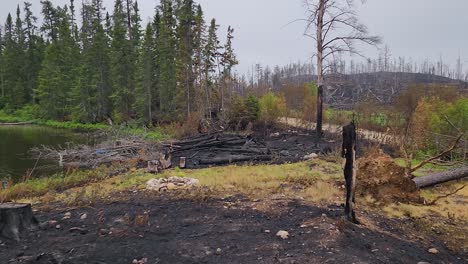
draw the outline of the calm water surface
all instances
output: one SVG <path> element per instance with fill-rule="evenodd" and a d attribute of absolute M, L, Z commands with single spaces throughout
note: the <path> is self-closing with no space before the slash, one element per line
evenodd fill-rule
<path fill-rule="evenodd" d="M 0 125 L 0 180 L 11 178 L 15 181 L 20 180 L 28 171 L 34 167 L 36 160 L 32 158 L 29 152 L 31 148 L 38 147 L 42 145 L 54 147 L 65 146 L 69 143 L 84 144 L 92 143 L 92 138 L 85 134 L 75 133 L 69 130 L 56 129 L 48 127 L 30 125 L 22 126 L 4 126 Z M 37 168 L 34 172 L 32 176 L 39 176 L 52 173 L 57 170 L 57 162 L 45 161 L 39 161 Z"/>

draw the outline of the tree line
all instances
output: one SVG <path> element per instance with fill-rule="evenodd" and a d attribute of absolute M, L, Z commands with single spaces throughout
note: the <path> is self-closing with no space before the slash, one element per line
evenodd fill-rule
<path fill-rule="evenodd" d="M 150 124 L 162 122 L 181 120 L 195 113 L 209 115 L 213 112 L 224 111 L 226 94 L 234 84 L 232 70 L 238 63 L 233 48 L 233 29 L 229 26 L 225 42 L 221 44 L 218 35 L 219 26 L 214 18 L 206 24 L 202 7 L 191 0 L 161 0 L 156 9 L 153 19 L 143 27 L 137 0 L 115 0 L 112 14 L 106 11 L 101 0 L 82 1 L 79 13 L 74 0 L 63 6 L 54 6 L 50 0 L 41 0 L 42 25 L 37 24 L 38 19 L 31 10 L 31 3 L 25 2 L 22 7 L 18 5 L 15 16 L 8 14 L 3 31 L 0 31 L 0 110 L 13 112 L 25 108 L 35 112 L 40 118 L 94 123 L 109 120 L 119 123 L 131 120 L 137 120 Z"/>

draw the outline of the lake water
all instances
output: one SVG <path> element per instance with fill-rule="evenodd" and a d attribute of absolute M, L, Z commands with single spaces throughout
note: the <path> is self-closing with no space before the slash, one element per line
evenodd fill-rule
<path fill-rule="evenodd" d="M 43 146 L 42 145 L 54 147 L 65 146 L 69 143 L 83 144 L 87 144 L 92 141 L 91 137 L 85 134 L 75 133 L 69 130 L 57 129 L 46 127 L 30 125 L 12 126 L 4 126 L 0 125 L 0 180 L 12 178 L 15 182 L 21 179 L 26 175 L 28 171 L 34 167 L 36 160 L 32 158 L 29 152 L 31 148 Z M 33 176 L 39 176 L 56 171 L 58 162 L 40 160 L 37 165 L 37 169 L 34 171 Z"/>

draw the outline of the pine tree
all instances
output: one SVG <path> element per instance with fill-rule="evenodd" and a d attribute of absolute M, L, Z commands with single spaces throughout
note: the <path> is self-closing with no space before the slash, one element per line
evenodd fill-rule
<path fill-rule="evenodd" d="M 79 72 L 77 80 L 71 92 L 72 108 L 72 119 L 82 122 L 95 122 L 97 118 L 97 97 L 96 72 L 93 63 L 94 58 L 92 52 L 92 46 L 94 34 L 93 21 L 93 17 L 94 13 L 92 5 L 82 2 L 81 15 L 82 24 L 79 35 L 82 49 L 78 69 Z"/>
<path fill-rule="evenodd" d="M 31 10 L 31 3 L 25 1 L 24 6 L 25 18 L 24 22 L 24 26 L 26 38 L 26 49 L 27 47 L 25 63 L 26 84 L 28 103 L 34 103 L 35 101 L 34 89 L 37 87 L 37 81 L 45 48 L 44 41 L 41 36 L 36 35 L 37 27 L 35 24 L 37 21 L 37 17 L 34 16 Z"/>
<path fill-rule="evenodd" d="M 218 59 L 219 51 L 218 53 L 219 45 L 219 41 L 217 35 L 218 26 L 214 17 L 211 21 L 208 33 L 206 44 L 204 48 L 203 54 L 204 72 L 205 90 L 206 102 L 209 117 L 211 118 L 211 113 L 214 109 L 212 107 L 212 102 L 216 97 L 216 91 L 214 88 L 216 80 L 215 76 L 213 76 L 216 70 Z"/>
<path fill-rule="evenodd" d="M 4 50 L 3 45 L 4 47 L 4 41 L 1 29 L 0 32 L 0 109 L 2 109 L 4 108 L 6 103 L 5 94 L 4 75 L 5 68 L 3 67 L 5 66 L 4 59 Z"/>
<path fill-rule="evenodd" d="M 221 58 L 221 63 L 220 63 L 223 68 L 222 83 L 221 92 L 222 90 L 221 97 L 221 108 L 223 111 L 225 106 L 224 103 L 225 100 L 224 91 L 229 88 L 231 99 L 232 97 L 232 87 L 229 87 L 232 81 L 232 68 L 239 63 L 234 52 L 232 41 L 233 41 L 234 35 L 233 37 L 234 29 L 229 25 L 227 32 L 227 36 L 226 43 L 224 46 L 224 51 Z"/>
<path fill-rule="evenodd" d="M 68 8 L 55 8 L 54 18 L 52 17 L 55 27 L 49 29 L 50 32 L 57 32 L 57 34 L 50 44 L 46 48 L 41 70 L 39 74 L 39 83 L 36 91 L 42 115 L 46 118 L 61 120 L 68 120 L 72 107 L 70 98 L 71 88 L 76 84 L 77 68 L 77 63 L 79 60 L 79 49 L 77 44 L 71 34 L 71 27 L 68 16 Z"/>
<path fill-rule="evenodd" d="M 195 99 L 193 85 L 194 81 L 193 68 L 193 59 L 194 51 L 193 47 L 194 37 L 194 28 L 195 22 L 194 5 L 193 0 L 182 0 L 177 13 L 178 17 L 177 38 L 178 41 L 176 67 L 177 65 L 177 95 L 179 108 L 185 109 L 186 115 L 189 116 L 192 110 L 193 100 Z"/>
<path fill-rule="evenodd" d="M 18 4 L 15 23 L 14 25 L 12 17 L 9 13 L 8 15 L 5 27 L 5 47 L 3 61 L 6 66 L 4 70 L 4 90 L 6 107 L 12 110 L 16 110 L 24 106 L 27 101 L 27 92 L 25 88 L 24 66 L 25 52 L 25 37 L 23 29 L 19 5 Z"/>
<path fill-rule="evenodd" d="M 205 101 L 206 96 L 204 96 L 204 88 L 205 84 L 204 79 L 203 60 L 204 52 L 204 48 L 206 44 L 206 25 L 204 19 L 202 7 L 199 4 L 196 8 L 196 13 L 195 17 L 193 33 L 194 37 L 193 44 L 194 55 L 193 58 L 193 64 L 194 84 L 195 90 L 194 94 L 195 96 L 194 101 L 196 102 L 195 106 L 199 109 L 206 109 L 207 105 Z M 205 108 L 202 107 L 205 106 Z"/>
<path fill-rule="evenodd" d="M 156 96 L 157 91 L 156 86 L 156 74 L 154 44 L 154 34 L 152 25 L 148 23 L 145 33 L 139 57 L 138 78 L 138 83 L 136 93 L 137 97 L 135 106 L 137 110 L 139 118 L 142 118 L 147 124 L 151 125 L 153 120 L 153 116 L 155 109 L 154 99 Z"/>
<path fill-rule="evenodd" d="M 132 107 L 134 103 L 134 95 L 132 90 L 133 72 L 132 73 L 133 68 L 131 54 L 131 47 L 127 38 L 126 16 L 123 7 L 122 0 L 116 0 L 114 8 L 114 12 L 112 18 L 113 22 L 112 29 L 111 60 L 111 76 L 113 89 L 112 100 L 115 106 L 113 115 L 117 122 L 126 121 L 132 116 Z"/>
<path fill-rule="evenodd" d="M 168 119 L 175 119 L 174 115 L 176 110 L 176 104 L 175 100 L 176 92 L 176 67 L 175 63 L 176 51 L 176 44 L 175 33 L 174 31 L 176 22 L 174 16 L 173 8 L 171 0 L 162 0 L 160 8 L 161 12 L 161 18 L 158 29 L 157 48 L 157 55 L 159 67 L 159 83 L 160 103 L 161 113 L 164 113 Z"/>
<path fill-rule="evenodd" d="M 56 26 L 58 16 L 57 11 L 53 6 L 50 0 L 41 0 L 40 2 L 42 5 L 42 13 L 44 17 L 43 22 L 43 26 L 42 24 L 41 30 L 46 36 L 48 41 L 56 40 L 57 36 L 57 24 Z"/>

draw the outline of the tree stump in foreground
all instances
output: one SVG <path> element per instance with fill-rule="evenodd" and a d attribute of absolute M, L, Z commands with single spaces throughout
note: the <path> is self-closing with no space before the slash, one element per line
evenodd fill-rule
<path fill-rule="evenodd" d="M 31 207 L 31 204 L 8 203 L 0 204 L 0 236 L 1 236 L 18 241 L 20 240 L 20 233 L 26 231 L 30 231 L 38 227 L 38 221 L 33 215 Z"/>

